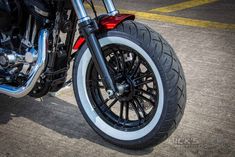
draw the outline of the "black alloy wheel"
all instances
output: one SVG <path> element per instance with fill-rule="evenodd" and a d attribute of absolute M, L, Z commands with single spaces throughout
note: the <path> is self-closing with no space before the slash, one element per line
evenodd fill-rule
<path fill-rule="evenodd" d="M 90 63 L 88 69 L 87 80 L 88 94 L 96 111 L 105 122 L 117 129 L 127 131 L 133 131 L 138 130 L 146 126 L 152 119 L 156 111 L 158 102 L 158 90 L 157 83 L 155 77 L 151 68 L 143 57 L 134 50 L 128 47 L 123 45 L 118 45 L 112 44 L 106 46 L 102 49 L 105 55 L 108 67 L 113 79 L 121 93 L 120 95 L 112 99 L 108 97 L 101 79 L 95 67 L 94 66 L 93 62 Z"/>

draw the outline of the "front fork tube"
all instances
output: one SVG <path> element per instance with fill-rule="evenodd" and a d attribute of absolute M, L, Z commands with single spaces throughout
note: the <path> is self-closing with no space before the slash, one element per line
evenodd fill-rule
<path fill-rule="evenodd" d="M 87 45 L 91 53 L 93 62 L 94 62 L 96 68 L 101 77 L 103 83 L 110 98 L 111 97 L 115 96 L 118 93 L 115 85 L 110 74 L 106 65 L 106 62 L 101 49 L 100 43 L 99 43 L 95 34 L 95 33 L 98 29 L 98 27 L 96 21 L 90 19 L 90 18 L 87 14 L 83 4 L 82 1 L 83 0 L 72 0 L 72 3 L 79 20 L 79 28 L 80 34 L 84 37 L 85 37 Z M 111 3 L 112 1 L 110 0 L 109 2 Z"/>
<path fill-rule="evenodd" d="M 87 26 L 80 29 L 80 30 L 84 37 L 85 37 L 87 45 L 91 53 L 92 57 L 92 59 L 97 70 L 101 77 L 103 83 L 106 88 L 107 92 L 110 97 L 114 96 L 115 92 L 116 94 L 116 89 L 110 74 L 106 65 L 106 62 L 102 52 L 100 44 L 98 41 L 96 36 L 94 32 L 88 32 L 86 31 L 90 29 L 88 28 L 91 26 Z"/>

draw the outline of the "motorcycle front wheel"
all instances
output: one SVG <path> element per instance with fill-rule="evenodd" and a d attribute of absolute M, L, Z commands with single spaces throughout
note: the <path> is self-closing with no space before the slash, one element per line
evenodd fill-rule
<path fill-rule="evenodd" d="M 91 127 L 100 135 L 105 139 L 114 144 L 122 147 L 134 149 L 138 148 L 142 149 L 148 147 L 158 144 L 171 135 L 178 125 L 183 115 L 186 102 L 186 83 L 182 67 L 176 55 L 170 45 L 157 33 L 145 25 L 132 21 L 125 21 L 119 25 L 116 29 L 101 33 L 98 36 L 108 68 L 113 79 L 120 91 L 122 91 L 120 96 L 110 99 L 104 88 L 102 81 L 92 61 L 91 54 L 86 44 L 77 52 L 74 63 L 73 74 L 73 84 L 75 96 L 82 114 Z"/>

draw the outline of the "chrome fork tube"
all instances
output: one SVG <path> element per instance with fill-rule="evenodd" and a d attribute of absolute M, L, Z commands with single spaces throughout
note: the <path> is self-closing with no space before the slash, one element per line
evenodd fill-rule
<path fill-rule="evenodd" d="M 108 14 L 108 15 L 113 16 L 117 15 L 119 12 L 115 7 L 115 6 L 112 0 L 103 0 L 104 5 Z"/>
<path fill-rule="evenodd" d="M 83 3 L 82 0 L 71 0 L 75 11 L 77 15 L 78 19 L 78 22 L 81 23 L 83 22 L 91 19 L 88 15 L 86 11 Z"/>
<path fill-rule="evenodd" d="M 81 23 L 83 22 L 91 19 L 88 15 L 85 8 L 83 3 L 82 0 L 71 0 L 75 11 L 77 15 L 78 18 L 78 22 Z M 104 5 L 108 14 L 108 15 L 113 16 L 117 15 L 119 12 L 115 7 L 115 6 L 112 0 L 103 0 Z"/>
<path fill-rule="evenodd" d="M 20 87 L 16 87 L 8 85 L 0 85 L 0 93 L 5 94 L 12 97 L 19 98 L 23 97 L 29 94 L 32 90 L 36 83 L 43 71 L 45 67 L 46 55 L 47 50 L 48 46 L 48 38 L 49 34 L 47 30 L 45 29 L 43 30 L 41 30 L 40 33 L 38 41 L 38 58 L 36 63 L 32 71 L 29 76 L 27 81 L 24 85 Z"/>

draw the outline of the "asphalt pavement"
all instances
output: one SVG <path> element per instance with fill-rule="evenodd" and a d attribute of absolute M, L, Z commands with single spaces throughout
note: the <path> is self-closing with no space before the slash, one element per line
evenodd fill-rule
<path fill-rule="evenodd" d="M 117 147 L 105 141 L 92 130 L 85 121 L 77 107 L 71 86 L 65 88 L 58 92 L 55 97 L 47 96 L 40 99 L 35 99 L 28 97 L 18 99 L 10 98 L 0 94 L 0 156 L 7 157 L 29 156 L 50 157 L 58 156 L 63 157 L 88 157 L 92 156 L 103 157 L 128 156 L 179 157 L 195 157 L 199 156 L 206 157 L 214 156 L 223 157 L 221 156 L 231 157 L 235 156 L 235 2 L 232 0 L 221 0 L 215 1 L 205 0 L 201 3 L 187 2 L 184 0 L 116 0 L 116 5 L 124 12 L 131 12 L 137 14 L 137 21 L 141 22 L 151 27 L 162 35 L 172 46 L 175 50 L 181 62 L 185 72 L 187 84 L 187 104 L 183 118 L 179 126 L 170 138 L 161 144 L 155 147 L 143 150 L 128 150 Z M 96 5 L 102 13 L 101 2 L 97 1 Z"/>

